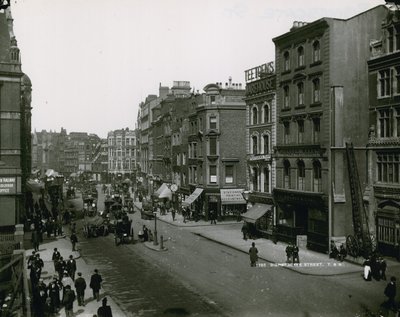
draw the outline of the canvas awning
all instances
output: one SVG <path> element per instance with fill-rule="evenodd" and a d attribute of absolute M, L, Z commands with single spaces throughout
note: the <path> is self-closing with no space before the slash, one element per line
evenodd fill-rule
<path fill-rule="evenodd" d="M 192 194 L 185 199 L 186 200 L 182 202 L 182 206 L 188 206 L 192 204 L 201 194 L 203 191 L 203 189 L 201 188 L 196 188 L 192 193 Z"/>
<path fill-rule="evenodd" d="M 246 204 L 246 200 L 244 198 L 242 194 L 244 191 L 244 189 L 222 189 L 220 190 L 221 196 L 221 204 L 224 205 L 229 205 Z"/>
<path fill-rule="evenodd" d="M 166 198 L 172 200 L 172 191 L 167 187 L 163 189 L 159 195 L 158 198 Z"/>
<path fill-rule="evenodd" d="M 247 222 L 251 223 L 255 223 L 258 219 L 265 215 L 268 211 L 272 209 L 272 205 L 262 204 L 255 204 L 254 206 L 249 209 L 246 213 L 242 214 L 242 218 Z"/>

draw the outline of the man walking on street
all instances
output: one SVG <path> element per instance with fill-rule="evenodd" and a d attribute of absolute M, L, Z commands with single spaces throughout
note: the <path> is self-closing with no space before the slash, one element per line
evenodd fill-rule
<path fill-rule="evenodd" d="M 75 273 L 77 269 L 76 264 L 76 262 L 72 255 L 70 255 L 69 258 L 68 263 L 67 261 L 66 267 L 68 274 L 72 279 L 73 280 L 75 280 Z"/>
<path fill-rule="evenodd" d="M 252 246 L 249 250 L 249 254 L 251 263 L 251 267 L 255 267 L 258 260 L 258 251 L 256 247 L 254 242 L 252 242 Z"/>
<path fill-rule="evenodd" d="M 294 245 L 292 249 L 292 253 L 293 263 L 294 265 L 295 262 L 300 263 L 299 258 L 299 249 L 297 245 Z"/>
<path fill-rule="evenodd" d="M 215 212 L 214 210 L 210 210 L 210 214 L 211 224 L 216 224 L 216 217 Z"/>
<path fill-rule="evenodd" d="M 111 307 L 107 305 L 107 299 L 105 296 L 102 301 L 102 306 L 98 308 L 97 315 L 99 317 L 112 317 L 112 312 Z"/>
<path fill-rule="evenodd" d="M 75 287 L 77 295 L 78 303 L 79 306 L 85 306 L 84 299 L 84 295 L 86 287 L 87 286 L 86 283 L 85 279 L 82 277 L 82 273 L 80 272 L 78 272 L 78 277 L 75 281 Z"/>
<path fill-rule="evenodd" d="M 93 292 L 93 296 L 97 301 L 101 301 L 100 300 L 99 292 L 101 287 L 102 279 L 101 275 L 99 274 L 97 269 L 95 269 L 94 272 L 95 273 L 91 276 L 90 285 L 89 285 Z"/>
<path fill-rule="evenodd" d="M 76 251 L 76 244 L 78 241 L 77 237 L 75 232 L 72 232 L 70 239 L 72 244 L 72 251 Z"/>
<path fill-rule="evenodd" d="M 57 248 L 54 248 L 54 253 L 53 251 L 52 259 L 54 266 L 55 272 L 56 270 L 56 266 L 58 265 L 56 265 L 59 260 L 61 256 L 61 255 Z"/>
<path fill-rule="evenodd" d="M 392 309 L 392 310 L 396 309 L 395 296 L 396 298 L 396 278 L 392 276 L 384 291 L 385 296 L 388 297 L 388 300 L 381 305 L 383 305 L 387 307 L 388 309 Z"/>
<path fill-rule="evenodd" d="M 39 234 L 37 229 L 35 228 L 32 232 L 31 239 L 31 243 L 32 241 L 33 248 L 36 252 L 39 251 Z"/>
<path fill-rule="evenodd" d="M 75 292 L 72 290 L 70 285 L 67 285 L 66 287 L 65 294 L 64 298 L 63 303 L 65 306 L 66 317 L 72 317 L 73 315 L 73 303 L 75 299 Z"/>

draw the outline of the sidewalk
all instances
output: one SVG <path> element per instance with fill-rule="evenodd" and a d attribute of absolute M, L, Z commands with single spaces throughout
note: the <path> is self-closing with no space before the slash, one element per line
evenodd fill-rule
<path fill-rule="evenodd" d="M 208 222 L 201 220 L 197 222 L 191 221 L 184 223 L 182 215 L 176 213 L 175 221 L 172 221 L 172 217 L 169 213 L 166 215 L 157 215 L 157 219 L 174 226 L 183 227 L 195 234 L 202 237 L 215 242 L 232 248 L 247 254 L 253 241 L 258 249 L 258 254 L 259 258 L 258 267 L 282 267 L 305 275 L 328 276 L 351 274 L 357 273 L 362 274 L 363 269 L 361 265 L 353 262 L 348 261 L 340 262 L 330 258 L 325 254 L 301 248 L 299 254 L 301 264 L 286 263 L 286 253 L 285 251 L 287 244 L 282 242 L 275 244 L 270 240 L 261 238 L 254 240 L 244 240 L 241 230 L 243 222 L 229 221 L 220 222 L 216 225 L 212 225 Z M 400 263 L 391 259 L 386 259 L 389 269 L 400 268 Z M 135 201 L 135 207 L 140 211 L 142 203 Z"/>
<path fill-rule="evenodd" d="M 56 239 L 50 240 L 44 240 L 43 244 L 40 245 L 39 251 L 41 259 L 44 261 L 44 267 L 41 276 L 45 284 L 48 285 L 52 280 L 53 275 L 55 274 L 54 267 L 52 260 L 53 249 L 56 247 L 66 261 L 70 255 L 73 255 L 76 261 L 77 267 L 76 277 L 78 272 L 82 272 L 82 276 L 85 280 L 87 285 L 85 292 L 85 306 L 78 306 L 77 300 L 74 301 L 74 316 L 85 317 L 91 317 L 95 314 L 97 314 L 97 310 L 102 304 L 101 300 L 98 302 L 93 299 L 91 288 L 89 286 L 91 276 L 95 268 L 88 265 L 86 263 L 80 256 L 79 251 L 72 251 L 72 246 L 69 237 L 61 236 Z M 105 286 L 105 290 L 103 287 L 100 291 L 100 298 L 107 296 L 108 301 L 107 302 L 111 308 L 114 316 L 126 316 L 126 314 L 122 311 L 111 297 L 107 293 L 107 287 L 106 285 L 107 281 L 102 281 Z M 64 307 L 55 316 L 65 317 L 66 316 Z M 29 257 L 32 253 L 33 249 L 26 249 L 26 256 Z M 30 232 L 27 232 L 25 238 L 29 240 L 30 236 Z M 29 277 L 29 271 L 27 268 L 27 274 Z M 62 291 L 60 292 L 60 300 L 61 298 Z"/>

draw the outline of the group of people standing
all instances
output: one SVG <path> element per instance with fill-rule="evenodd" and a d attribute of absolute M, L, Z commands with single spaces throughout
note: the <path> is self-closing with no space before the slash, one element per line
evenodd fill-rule
<path fill-rule="evenodd" d="M 387 264 L 384 258 L 373 254 L 373 255 L 369 257 L 365 260 L 363 264 L 364 270 L 364 275 L 363 273 L 364 280 L 369 281 L 373 279 L 378 280 L 386 280 L 386 274 Z"/>

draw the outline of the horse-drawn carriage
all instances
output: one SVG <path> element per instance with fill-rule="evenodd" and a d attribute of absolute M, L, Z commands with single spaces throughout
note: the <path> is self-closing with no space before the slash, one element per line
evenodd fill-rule
<path fill-rule="evenodd" d="M 83 211 L 85 215 L 90 216 L 95 216 L 97 212 L 97 200 L 90 195 L 83 197 Z"/>
<path fill-rule="evenodd" d="M 105 236 L 111 231 L 110 226 L 111 226 L 110 221 L 107 217 L 105 218 L 102 217 L 98 215 L 97 215 L 93 217 L 86 217 L 84 218 L 83 229 L 83 233 L 86 238 L 92 237 Z"/>
<path fill-rule="evenodd" d="M 132 220 L 130 220 L 126 217 L 122 218 L 124 219 L 119 219 L 116 221 L 115 228 L 115 243 L 118 247 L 119 244 L 132 242 L 133 240 L 134 234 L 133 236 Z"/>

